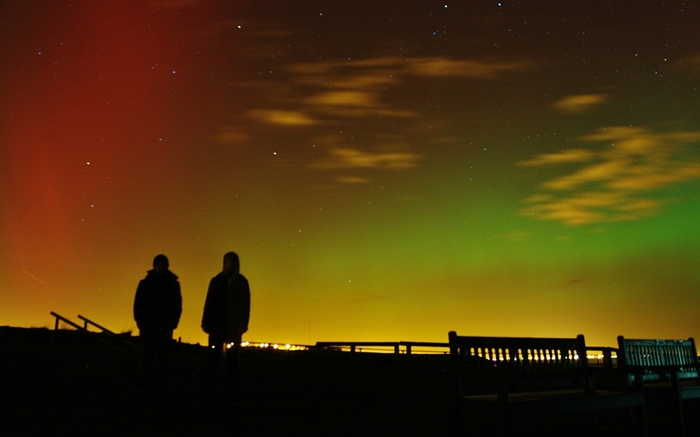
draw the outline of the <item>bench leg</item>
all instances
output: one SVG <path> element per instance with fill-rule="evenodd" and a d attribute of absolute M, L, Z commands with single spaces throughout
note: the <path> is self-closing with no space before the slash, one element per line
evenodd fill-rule
<path fill-rule="evenodd" d="M 672 371 L 672 390 L 674 394 L 674 402 L 676 403 L 677 407 L 679 423 L 681 435 L 685 437 L 687 435 L 686 430 L 684 412 L 682 396 L 680 384 L 677 371 Z"/>

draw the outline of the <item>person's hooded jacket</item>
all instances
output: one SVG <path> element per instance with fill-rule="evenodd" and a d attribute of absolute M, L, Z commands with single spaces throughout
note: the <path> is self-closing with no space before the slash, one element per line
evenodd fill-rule
<path fill-rule="evenodd" d="M 248 330 L 250 311 L 250 296 L 249 283 L 243 275 L 237 272 L 229 276 L 222 272 L 211 279 L 207 294 L 203 313 L 202 326 L 203 330 L 218 341 L 227 342 L 240 342 L 242 334 Z"/>
<path fill-rule="evenodd" d="M 177 275 L 168 270 L 159 275 L 155 270 L 149 270 L 146 277 L 139 282 L 134 303 L 134 318 L 140 331 L 159 328 L 173 330 L 177 328 L 182 311 L 182 301 L 180 284 Z"/>

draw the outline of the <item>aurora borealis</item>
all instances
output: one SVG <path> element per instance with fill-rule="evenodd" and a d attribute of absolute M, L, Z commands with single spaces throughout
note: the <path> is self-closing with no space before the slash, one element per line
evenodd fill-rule
<path fill-rule="evenodd" d="M 176 336 L 193 343 L 205 340 L 199 326 L 208 280 L 220 271 L 223 253 L 236 250 L 251 285 L 252 311 L 248 340 L 307 344 L 320 340 L 391 340 L 446 341 L 449 330 L 476 335 L 566 336 L 585 334 L 589 344 L 614 345 L 616 336 L 683 338 L 700 335 L 700 232 L 696 229 L 700 206 L 700 11 L 694 2 L 455 1 L 66 1 L 0 1 L 2 32 L 0 79 L 0 325 L 50 326 L 52 310 L 72 319 L 79 313 L 115 331 L 136 330 L 130 311 L 136 287 L 158 252 L 166 254 L 182 285 L 184 311 Z"/>

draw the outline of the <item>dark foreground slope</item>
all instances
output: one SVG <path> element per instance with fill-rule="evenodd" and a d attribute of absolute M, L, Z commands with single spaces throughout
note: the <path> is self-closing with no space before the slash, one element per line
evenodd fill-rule
<path fill-rule="evenodd" d="M 198 402 L 205 349 L 194 345 L 177 344 L 171 361 L 171 387 L 167 393 L 146 397 L 139 393 L 135 384 L 139 353 L 137 348 L 107 339 L 97 334 L 83 335 L 74 331 L 58 331 L 0 327 L 0 435 L 145 436 L 430 436 L 451 435 L 450 379 L 447 356 L 402 356 L 362 354 L 352 359 L 348 353 L 330 353 L 320 359 L 311 352 L 285 352 L 244 348 L 241 354 L 243 390 L 241 403 L 230 403 L 221 391 L 212 402 Z M 585 435 L 574 431 L 586 420 L 559 418 L 519 430 L 519 435 Z M 651 435 L 673 435 L 675 421 L 673 410 L 657 410 L 652 412 Z M 599 429 L 588 435 L 625 435 L 621 412 L 617 416 L 601 417 L 605 429 Z M 691 433 L 698 431 L 698 404 L 689 405 Z M 478 425 L 478 434 L 491 433 L 497 425 L 484 418 Z"/>
<path fill-rule="evenodd" d="M 167 393 L 146 398 L 137 391 L 135 383 L 139 350 L 126 346 L 118 347 L 97 337 L 62 332 L 50 342 L 51 331 L 34 330 L 30 333 L 6 329 L 0 344 L 0 373 L 2 382 L 0 435 L 157 435 L 180 436 L 218 435 L 267 436 L 304 435 L 445 435 L 449 429 L 448 381 L 444 366 L 432 362 L 404 364 L 383 356 L 368 360 L 349 360 L 346 355 L 319 360 L 310 352 L 286 352 L 244 349 L 241 354 L 243 385 L 242 402 L 230 403 L 222 392 L 211 402 L 198 402 L 205 349 L 191 345 L 178 345 L 172 358 L 171 388 Z"/>

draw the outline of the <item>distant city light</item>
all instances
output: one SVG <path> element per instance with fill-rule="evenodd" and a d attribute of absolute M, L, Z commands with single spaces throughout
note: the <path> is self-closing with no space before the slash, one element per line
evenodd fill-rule
<path fill-rule="evenodd" d="M 243 341 L 240 346 L 244 348 L 253 347 L 251 348 L 268 349 L 283 351 L 302 351 L 309 350 L 309 346 L 303 345 L 296 345 L 287 343 L 283 344 L 263 342 L 255 342 Z M 235 342 L 231 342 L 226 344 L 225 348 L 229 349 L 235 345 Z"/>

